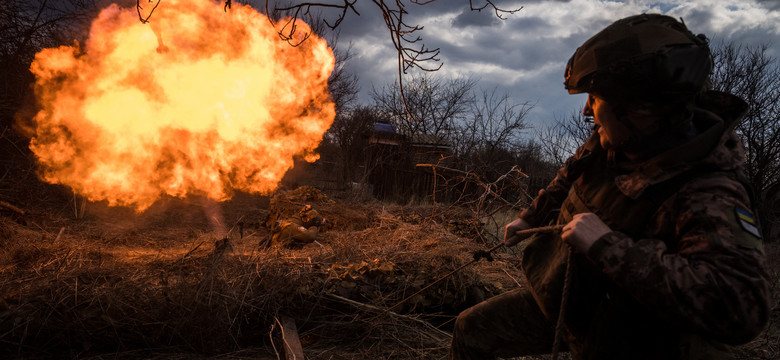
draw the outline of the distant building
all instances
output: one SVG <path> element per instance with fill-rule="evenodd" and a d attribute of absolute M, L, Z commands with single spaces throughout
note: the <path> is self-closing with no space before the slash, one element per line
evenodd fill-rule
<path fill-rule="evenodd" d="M 408 141 L 412 155 L 412 159 L 415 164 L 434 164 L 445 165 L 449 160 L 443 160 L 452 156 L 452 145 L 440 136 L 427 134 L 417 134 L 409 137 Z"/>
<path fill-rule="evenodd" d="M 384 123 L 378 122 L 374 124 L 374 130 L 369 136 L 368 144 L 381 144 L 395 146 L 401 146 L 404 138 L 403 135 L 399 134 L 395 125 Z"/>

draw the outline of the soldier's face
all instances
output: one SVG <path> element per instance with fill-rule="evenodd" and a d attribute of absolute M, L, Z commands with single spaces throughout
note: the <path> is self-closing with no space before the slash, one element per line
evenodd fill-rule
<path fill-rule="evenodd" d="M 604 149 L 619 150 L 623 148 L 629 140 L 631 136 L 631 132 L 618 118 L 613 108 L 603 99 L 589 93 L 588 99 L 583 109 L 583 115 L 588 116 L 592 116 L 595 124 L 599 125 L 598 132 L 600 136 L 600 143 Z"/>

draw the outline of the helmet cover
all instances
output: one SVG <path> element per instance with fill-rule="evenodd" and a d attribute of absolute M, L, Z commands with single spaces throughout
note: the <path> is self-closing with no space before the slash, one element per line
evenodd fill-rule
<path fill-rule="evenodd" d="M 668 16 L 657 14 L 643 14 L 629 17 L 616 21 L 592 37 L 577 49 L 568 62 L 565 73 L 565 87 L 570 94 L 587 92 L 599 94 L 607 98 L 623 100 L 636 99 L 665 101 L 670 99 L 687 100 L 700 91 L 712 70 L 712 59 L 705 35 L 694 36 L 682 22 Z"/>

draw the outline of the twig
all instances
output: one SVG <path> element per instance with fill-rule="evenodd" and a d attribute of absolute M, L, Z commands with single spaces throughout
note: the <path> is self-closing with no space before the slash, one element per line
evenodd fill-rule
<path fill-rule="evenodd" d="M 57 242 L 61 237 L 63 234 L 65 230 L 65 227 L 61 227 L 58 234 L 53 241 L 53 243 L 57 243 Z"/>
<path fill-rule="evenodd" d="M 491 253 L 504 246 L 504 243 L 500 243 L 488 250 L 480 250 L 474 254 L 474 259 L 462 265 L 443 276 L 409 296 L 400 301 L 391 307 L 387 309 L 388 312 L 393 309 L 412 298 L 416 296 L 442 281 L 448 278 L 466 267 L 475 263 L 484 257 L 492 261 Z M 521 237 L 525 236 L 529 236 L 537 233 L 558 231 L 562 229 L 564 225 L 552 225 L 550 226 L 540 227 L 517 231 L 516 234 Z"/>
<path fill-rule="evenodd" d="M 75 193 L 73 193 L 74 215 L 76 219 L 80 219 L 84 218 L 87 199 L 84 197 L 80 197 Z"/>
<path fill-rule="evenodd" d="M 234 327 L 237 320 L 239 316 L 242 312 L 243 307 L 246 305 L 246 300 L 245 302 L 248 292 L 249 294 L 250 285 L 252 284 L 252 280 L 251 276 L 247 279 L 245 288 L 241 298 L 241 302 L 240 303 L 237 311 L 231 322 L 230 328 L 232 329 Z M 254 248 L 250 257 L 254 255 Z"/>
<path fill-rule="evenodd" d="M 142 16 L 141 11 L 143 8 L 140 3 L 141 0 L 137 0 L 136 5 L 136 9 L 141 23 L 148 23 L 153 13 L 157 8 L 162 0 L 157 0 L 157 1 L 147 16 L 145 17 Z M 148 1 L 153 3 L 153 0 Z"/>
<path fill-rule="evenodd" d="M 389 312 L 410 299 L 420 294 L 433 286 L 446 279 L 468 266 L 473 264 L 482 258 L 475 256 L 474 259 L 462 265 L 443 276 L 400 301 L 386 310 Z M 499 248 L 505 245 L 501 243 L 486 251 L 488 255 Z"/>
<path fill-rule="evenodd" d="M 242 221 L 245 216 L 246 215 L 242 215 L 237 221 L 231 228 L 230 231 L 229 229 L 226 236 L 228 239 L 237 226 L 239 227 L 240 237 L 240 239 L 243 239 L 243 225 L 244 225 L 243 221 Z"/>
<path fill-rule="evenodd" d="M 271 327 L 269 331 L 269 339 L 275 354 L 276 354 L 277 360 L 281 360 L 279 353 L 275 346 L 273 339 L 273 332 L 278 322 L 278 318 L 274 317 L 275 323 L 271 324 Z"/>
<path fill-rule="evenodd" d="M 515 284 L 519 287 L 523 286 L 516 280 L 516 278 L 511 275 L 507 270 L 502 268 L 501 270 L 511 279 L 512 279 Z"/>
<path fill-rule="evenodd" d="M 24 215 L 25 213 L 23 210 L 11 204 L 4 201 L 0 201 L 0 207 L 10 210 L 19 214 L 20 215 Z"/>
<path fill-rule="evenodd" d="M 472 178 L 477 182 L 479 186 L 485 189 L 485 193 L 480 198 L 480 203 L 484 203 L 484 199 L 488 194 L 493 196 L 507 205 L 514 207 L 516 205 L 511 203 L 492 190 L 495 184 L 503 180 L 511 173 L 516 172 L 525 178 L 530 177 L 515 166 L 505 174 L 498 178 L 495 182 L 486 184 L 480 180 L 478 175 L 475 173 L 447 167 L 436 164 L 416 164 L 416 167 L 430 167 L 433 169 L 440 169 L 461 174 L 468 178 Z"/>
<path fill-rule="evenodd" d="M 200 243 L 183 255 L 182 260 L 186 259 L 189 256 L 201 246 L 204 242 L 205 241 L 201 241 Z"/>
<path fill-rule="evenodd" d="M 7 132 L 8 128 L 4 128 L 2 134 L 0 134 L 0 139 L 5 138 L 22 156 L 26 157 L 30 154 L 25 153 L 16 143 L 12 141 L 10 137 L 5 137 L 5 133 Z"/>
<path fill-rule="evenodd" d="M 384 309 L 371 305 L 362 303 L 346 298 L 340 296 L 335 294 L 329 293 L 328 296 L 343 302 L 359 307 L 371 310 L 377 312 L 390 315 L 394 317 L 411 321 L 418 323 L 435 332 L 447 338 L 451 338 L 452 335 L 435 327 L 429 323 L 411 316 L 403 315 L 393 312 L 388 309 Z"/>
<path fill-rule="evenodd" d="M 523 7 L 511 10 L 502 9 L 497 7 L 491 0 L 483 0 L 487 3 L 481 7 L 475 7 L 473 4 L 473 0 L 469 0 L 471 10 L 480 12 L 489 6 L 492 7 L 495 13 L 496 17 L 502 20 L 506 19 L 501 15 L 506 14 L 513 14 L 523 9 Z M 434 1 L 436 0 L 431 0 Z"/>

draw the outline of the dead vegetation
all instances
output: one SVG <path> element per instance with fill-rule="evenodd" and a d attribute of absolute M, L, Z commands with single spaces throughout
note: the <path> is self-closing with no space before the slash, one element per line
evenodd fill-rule
<path fill-rule="evenodd" d="M 404 298 L 472 259 L 473 252 L 486 247 L 468 234 L 473 229 L 458 224 L 474 221 L 472 212 L 453 207 L 404 206 L 326 196 L 313 188 L 302 188 L 272 199 L 240 194 L 220 207 L 229 242 L 218 238 L 201 201 L 167 199 L 139 216 L 126 210 L 89 203 L 83 217 L 51 215 L 40 211 L 27 211 L 22 218 L 5 211 L 0 213 L 0 349 L 3 358 L 186 359 L 275 359 L 284 356 L 281 318 L 293 318 L 307 359 L 446 359 L 453 319 L 459 311 L 483 298 L 523 284 L 515 256 L 501 251 L 494 262 L 480 261 L 387 312 Z M 313 206 L 333 224 L 315 242 L 298 249 L 258 246 L 268 233 L 260 224 L 270 207 L 282 212 L 295 211 L 305 203 Z M 739 359 L 770 359 L 778 356 L 778 325 L 776 312 L 770 328 L 755 341 L 738 349 Z M 777 249 L 770 245 L 770 259 L 776 259 Z M 773 277 L 778 279 L 777 265 L 773 262 Z M 247 223 L 239 235 L 237 223 Z"/>
<path fill-rule="evenodd" d="M 84 219 L 55 218 L 43 213 L 27 213 L 25 226 L 8 216 L 0 217 L 0 330 L 0 352 L 6 357 L 62 357 L 81 358 L 103 354 L 123 358 L 187 355 L 210 356 L 233 354 L 239 358 L 275 358 L 282 350 L 279 317 L 288 316 L 295 320 L 307 358 L 443 358 L 450 340 L 446 330 L 457 312 L 486 295 L 491 296 L 520 278 L 515 267 L 502 257 L 485 271 L 484 265 L 466 269 L 397 307 L 392 314 L 384 310 L 470 259 L 479 244 L 450 232 L 447 222 L 431 218 L 428 209 L 373 203 L 347 203 L 290 192 L 290 196 L 274 199 L 280 208 L 296 209 L 301 202 L 311 204 L 333 223 L 332 228 L 322 233 L 318 241 L 301 249 L 259 248 L 258 243 L 268 234 L 264 227 L 246 227 L 242 239 L 234 227 L 228 243 L 217 241 L 199 202 L 171 200 L 140 215 L 89 203 Z M 240 221 L 260 221 L 268 208 L 268 200 L 245 195 L 223 205 L 225 223 L 230 227 Z"/>

